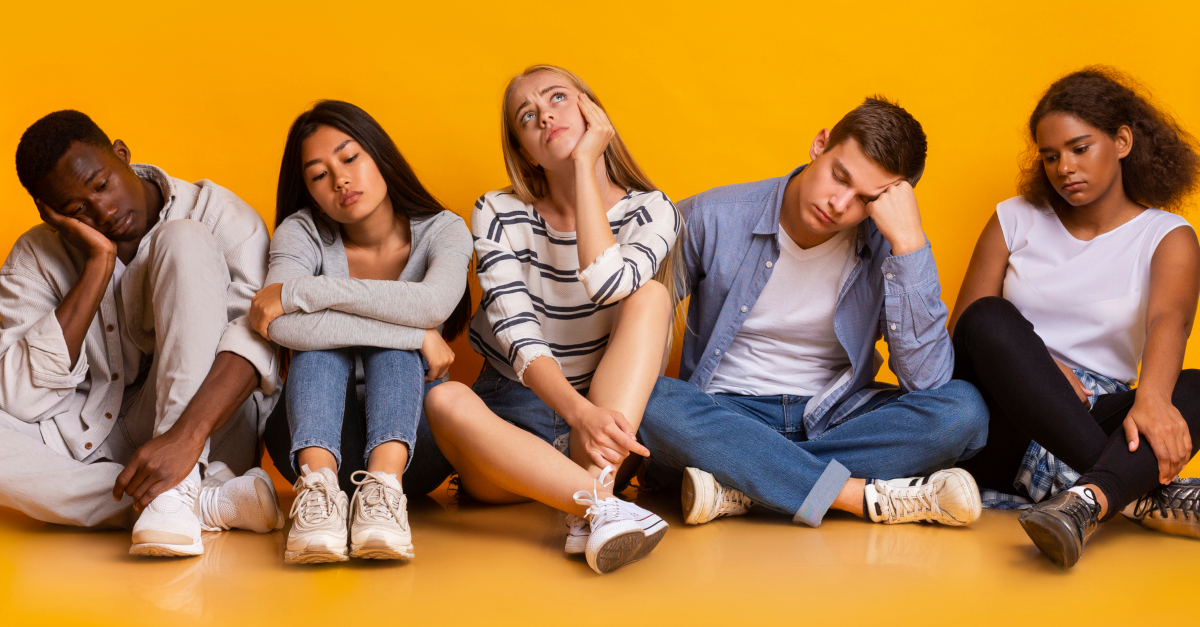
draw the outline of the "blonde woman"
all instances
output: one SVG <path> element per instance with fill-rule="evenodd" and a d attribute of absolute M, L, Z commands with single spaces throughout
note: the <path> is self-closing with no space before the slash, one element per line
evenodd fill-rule
<path fill-rule="evenodd" d="M 588 564 L 601 574 L 646 556 L 662 538 L 668 526 L 659 516 L 613 496 L 613 472 L 630 454 L 649 455 L 634 436 L 661 367 L 673 310 L 669 289 L 652 277 L 669 275 L 669 256 L 683 222 L 672 202 L 650 182 L 629 153 L 592 91 L 576 75 L 555 66 L 532 66 L 509 83 L 502 105 L 502 144 L 512 188 L 487 193 L 477 202 L 470 218 L 483 297 L 468 331 L 473 346 L 488 362 L 472 389 L 453 382 L 432 389 L 425 400 L 429 423 L 437 443 L 459 473 L 463 488 L 475 498 L 492 504 L 536 500 L 568 513 L 567 554 L 586 554 Z"/>

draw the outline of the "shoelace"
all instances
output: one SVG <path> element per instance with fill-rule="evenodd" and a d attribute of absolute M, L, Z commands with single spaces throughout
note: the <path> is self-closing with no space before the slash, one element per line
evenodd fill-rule
<path fill-rule="evenodd" d="M 740 509 L 747 509 L 752 505 L 752 501 L 745 494 L 740 491 L 722 487 L 720 510 L 723 514 L 726 511 Z"/>
<path fill-rule="evenodd" d="M 920 489 L 926 486 L 915 486 L 911 487 L 891 487 L 886 493 L 886 502 L 893 517 L 901 519 L 914 516 L 918 520 L 934 520 L 942 511 L 931 491 Z"/>
<path fill-rule="evenodd" d="M 401 497 L 389 498 L 388 487 L 367 471 L 360 470 L 355 472 L 351 476 L 351 481 L 362 489 L 359 494 L 363 507 L 363 512 L 373 518 L 390 518 L 401 524 L 404 519 L 399 509 Z M 360 473 L 363 478 L 359 481 Z"/>
<path fill-rule="evenodd" d="M 1083 497 L 1073 493 L 1069 495 L 1057 508 L 1074 524 L 1082 540 L 1086 535 L 1089 528 L 1098 515 L 1099 505 L 1089 504 Z"/>
<path fill-rule="evenodd" d="M 174 487 L 164 492 L 163 495 L 172 495 L 186 505 L 189 509 L 194 508 L 196 500 L 200 492 L 200 488 L 197 483 L 190 481 L 182 481 Z"/>
<path fill-rule="evenodd" d="M 1192 485 L 1171 485 L 1153 490 L 1142 497 L 1135 507 L 1135 516 L 1141 518 L 1152 510 L 1158 511 L 1163 518 L 1185 518 L 1200 515 L 1200 484 Z M 1179 505 L 1174 505 L 1177 500 Z"/>
<path fill-rule="evenodd" d="M 594 481 L 594 488 L 592 492 L 582 491 L 577 492 L 572 496 L 577 504 L 589 506 L 585 514 L 591 526 L 591 530 L 595 532 L 608 520 L 619 518 L 621 500 L 611 497 L 601 500 L 598 496 L 599 487 L 609 487 L 613 482 L 605 483 L 605 479 L 613 472 L 613 468 L 610 464 L 603 469 L 598 479 Z"/>
<path fill-rule="evenodd" d="M 217 531 L 230 529 L 224 521 L 219 508 L 219 495 L 220 485 L 210 485 L 202 487 L 199 491 L 199 498 L 201 513 L 201 528 L 206 531 Z"/>
<path fill-rule="evenodd" d="M 297 518 L 302 525 L 307 526 L 319 524 L 329 518 L 332 513 L 334 497 L 340 489 L 334 484 L 332 485 L 317 473 L 311 473 L 306 476 L 301 476 L 297 482 L 297 496 L 289 513 L 290 517 Z"/>

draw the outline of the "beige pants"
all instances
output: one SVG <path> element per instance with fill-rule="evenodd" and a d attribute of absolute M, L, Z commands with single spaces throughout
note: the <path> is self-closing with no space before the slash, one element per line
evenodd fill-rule
<path fill-rule="evenodd" d="M 0 506 L 9 507 L 46 522 L 83 526 L 131 526 L 136 517 L 128 495 L 115 502 L 111 495 L 117 477 L 139 446 L 168 430 L 180 416 L 212 366 L 220 336 L 228 322 L 226 305 L 229 275 L 214 238 L 201 224 L 165 224 L 152 236 L 147 257 L 133 261 L 120 282 L 125 303 L 142 302 L 142 307 L 124 307 L 123 324 L 143 351 L 155 354 L 148 370 L 125 390 L 121 411 L 104 443 L 82 462 L 57 452 L 45 444 L 38 425 L 22 422 L 0 411 Z M 277 397 L 254 392 L 206 443 L 199 463 L 207 465 L 209 458 L 226 463 L 238 475 L 255 465 L 258 438 Z"/>

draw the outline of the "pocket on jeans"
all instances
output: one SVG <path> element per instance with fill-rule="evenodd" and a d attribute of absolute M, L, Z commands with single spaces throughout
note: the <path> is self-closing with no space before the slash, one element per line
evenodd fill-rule
<path fill-rule="evenodd" d="M 503 393 L 510 387 L 513 382 L 509 379 L 498 372 L 495 368 L 487 367 L 480 374 L 472 388 L 476 395 L 483 399 L 494 397 Z"/>

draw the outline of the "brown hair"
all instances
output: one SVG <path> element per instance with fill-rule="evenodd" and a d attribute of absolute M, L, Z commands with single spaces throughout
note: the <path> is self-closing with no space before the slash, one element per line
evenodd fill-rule
<path fill-rule="evenodd" d="M 1195 139 L 1177 124 L 1172 117 L 1156 107 L 1140 87 L 1128 77 L 1110 67 L 1092 66 L 1070 74 L 1054 82 L 1038 102 L 1029 119 L 1029 132 L 1032 143 L 1018 182 L 1019 193 L 1030 203 L 1040 207 L 1065 209 L 1069 206 L 1048 179 L 1036 145 L 1037 125 L 1050 113 L 1063 113 L 1074 117 L 1114 138 L 1121 126 L 1129 126 L 1134 140 L 1129 154 L 1121 160 L 1122 181 L 1125 195 L 1139 204 L 1177 212 L 1197 186 L 1200 163 Z"/>
<path fill-rule="evenodd" d="M 889 173 L 902 177 L 915 187 L 924 170 L 927 151 L 927 140 L 920 123 L 903 108 L 881 96 L 877 95 L 865 99 L 863 103 L 848 113 L 833 127 L 828 138 L 826 150 L 834 147 L 851 137 L 857 141 L 867 156 Z"/>

